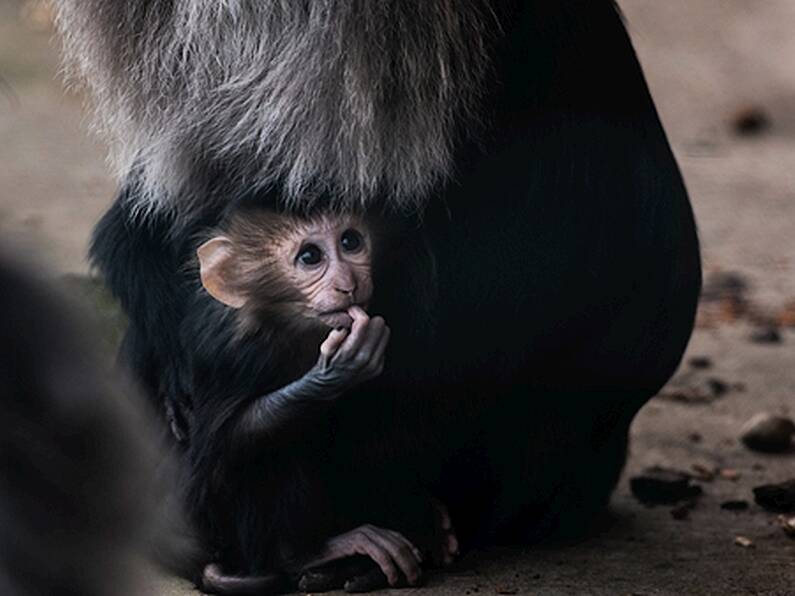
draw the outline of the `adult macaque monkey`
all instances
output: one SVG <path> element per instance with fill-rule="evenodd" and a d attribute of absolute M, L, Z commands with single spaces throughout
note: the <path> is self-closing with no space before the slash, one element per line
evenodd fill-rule
<path fill-rule="evenodd" d="M 296 586 L 297 579 L 306 590 L 335 569 L 328 564 L 360 554 L 372 562 L 357 559 L 358 575 L 343 578 L 351 589 L 401 583 L 416 584 L 421 575 L 422 553 L 401 533 L 369 524 L 371 511 L 354 511 L 339 498 L 329 480 L 346 474 L 337 470 L 353 462 L 335 462 L 336 445 L 352 440 L 335 418 L 335 404 L 358 386 L 382 373 L 390 332 L 382 317 L 365 314 L 373 295 L 374 238 L 371 227 L 362 216 L 322 213 L 299 217 L 247 205 L 235 208 L 197 250 L 202 289 L 190 304 L 183 329 L 186 368 L 192 373 L 191 399 L 196 413 L 186 452 L 188 505 L 210 551 L 219 554 L 202 571 L 201 585 L 207 591 L 230 594 L 272 591 Z"/>
<path fill-rule="evenodd" d="M 389 358 L 384 373 L 335 403 L 336 436 L 347 437 L 329 457 L 341 472 L 323 483 L 339 496 L 332 501 L 365 512 L 372 523 L 400 531 L 393 519 L 423 520 L 422 503 L 429 494 L 446 504 L 463 546 L 509 541 L 525 542 L 586 527 L 607 501 L 625 461 L 629 425 L 635 413 L 673 374 L 691 333 L 700 281 L 698 241 L 687 194 L 614 0 L 317 0 L 270 2 L 250 0 L 56 0 L 74 74 L 86 81 L 95 97 L 101 124 L 111 135 L 123 190 L 95 231 L 91 257 L 129 313 L 130 326 L 122 354 L 178 432 L 212 422 L 193 402 L 182 359 L 190 297 L 184 266 L 193 258 L 195 233 L 220 222 L 227 201 L 250 193 L 263 205 L 300 212 L 321 204 L 345 211 L 361 208 L 390 217 L 404 233 L 388 252 L 390 266 L 378 267 L 371 308 L 390 322 Z M 268 528 L 250 529 L 253 541 L 267 536 Z M 325 528 L 306 532 L 320 540 Z M 305 493 L 323 497 L 317 486 Z"/>
<path fill-rule="evenodd" d="M 159 491 L 153 479 L 156 452 L 151 428 L 147 428 L 134 391 L 107 367 L 92 347 L 86 321 L 78 315 L 66 294 L 8 257 L 6 250 L 0 250 L 0 449 L 0 592 L 5 596 L 39 596 L 45 594 L 70 594 L 86 596 L 142 595 L 149 568 L 141 564 L 150 551 L 151 539 L 165 531 L 156 515 L 153 495 Z M 189 553 L 173 552 L 179 560 Z"/>

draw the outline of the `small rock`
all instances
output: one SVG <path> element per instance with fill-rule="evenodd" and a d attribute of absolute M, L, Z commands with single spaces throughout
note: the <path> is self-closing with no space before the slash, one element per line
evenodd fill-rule
<path fill-rule="evenodd" d="M 726 382 L 720 379 L 712 377 L 707 380 L 707 384 L 713 396 L 717 398 L 722 396 L 728 392 L 731 386 Z"/>
<path fill-rule="evenodd" d="M 513 595 L 518 593 L 518 589 L 511 587 L 499 587 L 499 586 L 495 588 L 495 592 L 498 594 L 503 595 Z"/>
<path fill-rule="evenodd" d="M 758 136 L 768 131 L 772 125 L 771 119 L 767 112 L 762 108 L 758 106 L 750 106 L 737 111 L 732 119 L 732 126 L 735 133 L 740 136 Z"/>
<path fill-rule="evenodd" d="M 735 537 L 734 542 L 735 544 L 744 548 L 753 548 L 754 544 L 752 540 L 744 536 L 739 536 L 739 535 Z"/>
<path fill-rule="evenodd" d="M 791 538 L 795 539 L 795 517 L 791 517 L 779 516 L 778 519 L 779 524 L 783 531 Z"/>
<path fill-rule="evenodd" d="M 688 435 L 688 440 L 694 443 L 698 443 L 702 442 L 703 438 L 701 434 L 697 432 L 693 432 Z"/>
<path fill-rule="evenodd" d="M 630 487 L 633 494 L 639 501 L 645 504 L 672 504 L 683 500 L 695 498 L 702 493 L 701 487 L 691 484 L 692 477 L 685 473 L 656 466 L 647 469 L 640 475 L 631 478 Z"/>
<path fill-rule="evenodd" d="M 688 363 L 691 368 L 698 369 L 706 369 L 711 368 L 713 364 L 711 358 L 704 356 L 694 356 L 689 359 Z"/>
<path fill-rule="evenodd" d="M 756 503 L 768 510 L 780 512 L 786 512 L 795 510 L 795 478 L 781 483 L 756 486 L 753 490 Z"/>
<path fill-rule="evenodd" d="M 720 504 L 721 509 L 731 511 L 744 511 L 749 509 L 749 503 L 744 500 L 730 500 L 724 502 Z"/>
<path fill-rule="evenodd" d="M 742 427 L 740 436 L 742 441 L 748 448 L 756 451 L 773 453 L 787 451 L 792 445 L 792 439 L 795 434 L 795 422 L 789 418 L 762 412 L 754 416 Z"/>
<path fill-rule="evenodd" d="M 750 336 L 750 340 L 754 343 L 763 344 L 778 344 L 782 342 L 781 334 L 776 326 L 764 326 L 766 327 L 761 327 L 753 331 Z"/>

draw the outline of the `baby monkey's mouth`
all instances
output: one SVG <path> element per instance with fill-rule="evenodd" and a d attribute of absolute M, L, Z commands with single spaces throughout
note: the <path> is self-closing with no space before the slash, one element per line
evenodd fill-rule
<path fill-rule="evenodd" d="M 347 310 L 339 310 L 335 311 L 330 311 L 319 314 L 319 318 L 324 324 L 334 328 L 343 327 L 350 328 L 353 322 L 352 317 L 347 312 Z"/>
<path fill-rule="evenodd" d="M 356 306 L 366 311 L 368 304 L 352 304 L 348 306 L 343 306 L 339 308 L 318 313 L 318 317 L 323 323 L 335 328 L 341 327 L 350 328 L 353 322 L 353 318 L 349 313 L 349 309 Z"/>

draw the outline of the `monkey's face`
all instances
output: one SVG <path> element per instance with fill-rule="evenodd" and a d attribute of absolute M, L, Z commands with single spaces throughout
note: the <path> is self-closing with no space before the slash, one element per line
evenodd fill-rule
<path fill-rule="evenodd" d="M 213 237 L 197 249 L 202 284 L 207 292 L 217 300 L 231 307 L 245 310 L 241 317 L 249 320 L 266 319 L 275 315 L 291 320 L 302 318 L 318 321 L 330 327 L 347 327 L 353 323 L 347 309 L 355 305 L 366 310 L 373 293 L 372 272 L 373 239 L 369 226 L 359 216 L 326 214 L 306 219 L 265 211 L 261 213 L 250 213 L 233 218 L 221 235 Z"/>
<path fill-rule="evenodd" d="M 358 220 L 345 217 L 328 216 L 310 222 L 291 233 L 278 248 L 279 261 L 290 284 L 298 290 L 303 297 L 307 316 L 318 319 L 330 327 L 351 326 L 352 320 L 346 311 L 356 304 L 366 310 L 373 291 L 371 268 L 372 258 L 372 241 L 368 229 Z"/>

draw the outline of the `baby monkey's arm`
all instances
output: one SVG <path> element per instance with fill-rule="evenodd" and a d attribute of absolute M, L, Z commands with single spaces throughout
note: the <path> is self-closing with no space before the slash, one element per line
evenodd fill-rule
<path fill-rule="evenodd" d="M 333 329 L 320 347 L 320 355 L 315 366 L 297 380 L 271 393 L 262 396 L 246 407 L 239 419 L 233 434 L 233 441 L 239 444 L 277 436 L 284 432 L 295 431 L 300 422 L 310 417 L 326 404 L 333 402 L 350 389 L 381 374 L 384 364 L 384 358 L 391 331 L 382 317 L 377 316 L 371 319 L 359 306 L 352 306 L 348 312 L 353 321 L 350 329 Z"/>

